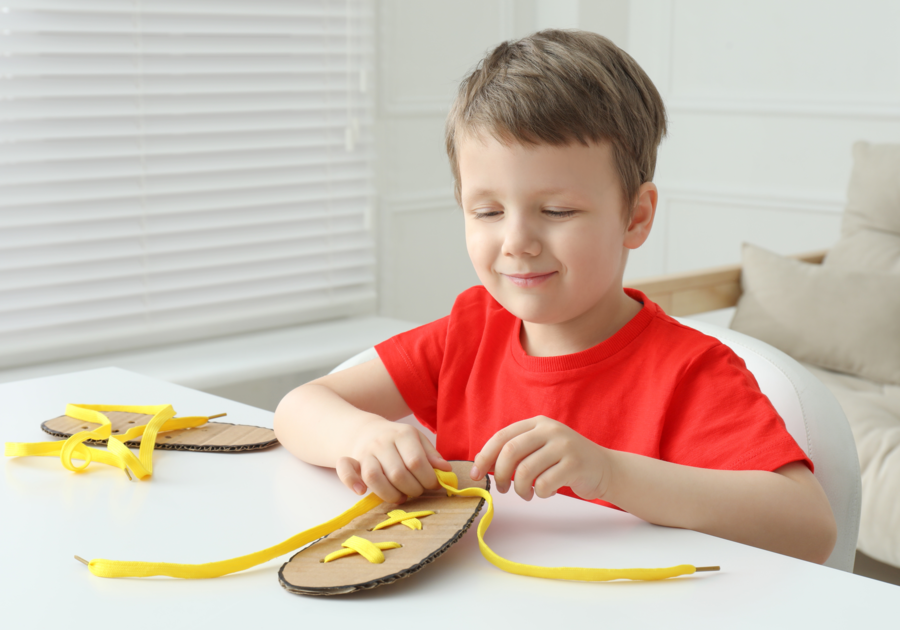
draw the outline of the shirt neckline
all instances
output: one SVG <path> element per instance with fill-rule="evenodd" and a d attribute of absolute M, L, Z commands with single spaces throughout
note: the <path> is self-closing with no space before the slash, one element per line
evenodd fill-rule
<path fill-rule="evenodd" d="M 637 289 L 624 288 L 625 293 L 630 297 L 643 303 L 641 310 L 618 331 L 614 335 L 594 346 L 578 353 L 548 357 L 535 357 L 527 354 L 521 344 L 520 337 L 522 322 L 521 318 L 516 318 L 510 341 L 510 351 L 515 361 L 528 372 L 550 372 L 576 369 L 593 365 L 614 355 L 624 348 L 642 333 L 658 314 L 660 308 Z"/>

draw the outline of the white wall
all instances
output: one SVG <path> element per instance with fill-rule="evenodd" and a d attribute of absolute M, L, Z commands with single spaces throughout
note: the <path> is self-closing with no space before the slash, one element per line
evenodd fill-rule
<path fill-rule="evenodd" d="M 628 50 L 647 71 L 663 95 L 670 118 L 670 133 L 660 149 L 656 181 L 661 191 L 657 225 L 647 245 L 632 256 L 628 277 L 639 277 L 740 261 L 740 242 L 747 241 L 784 253 L 826 248 L 837 239 L 851 164 L 851 146 L 854 141 L 900 142 L 900 4 L 893 0 L 840 1 L 782 0 L 630 0 Z"/>
<path fill-rule="evenodd" d="M 785 254 L 827 247 L 836 241 L 851 163 L 850 147 L 854 141 L 900 142 L 900 4 L 894 0 L 757 0 L 580 0 L 419 2 L 415 0 L 380 0 L 378 29 L 380 62 L 378 127 L 379 245 L 379 309 L 383 315 L 424 322 L 445 315 L 459 291 L 477 282 L 465 252 L 462 221 L 452 196 L 451 179 L 443 147 L 443 120 L 458 81 L 486 50 L 503 40 L 546 27 L 578 27 L 607 35 L 636 58 L 657 85 L 669 110 L 670 132 L 660 150 L 656 181 L 661 191 L 657 223 L 647 244 L 630 257 L 627 279 L 740 261 L 740 242 L 749 241 Z"/>

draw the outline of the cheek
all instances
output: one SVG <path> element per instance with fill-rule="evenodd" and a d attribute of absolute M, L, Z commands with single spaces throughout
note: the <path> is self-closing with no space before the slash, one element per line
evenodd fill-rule
<path fill-rule="evenodd" d="M 620 248 L 616 248 L 615 243 L 603 238 L 602 234 L 585 231 L 571 238 L 557 249 L 560 253 L 561 262 L 566 266 L 569 273 L 574 274 L 586 279 L 596 279 L 608 275 L 612 269 L 616 268 L 621 254 Z"/>
<path fill-rule="evenodd" d="M 467 227 L 466 232 L 466 246 L 470 259 L 477 270 L 492 264 L 493 260 L 493 256 L 490 236 L 482 230 Z"/>

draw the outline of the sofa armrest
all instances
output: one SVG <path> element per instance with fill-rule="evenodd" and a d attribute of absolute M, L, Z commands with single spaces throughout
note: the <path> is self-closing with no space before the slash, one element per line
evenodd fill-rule
<path fill-rule="evenodd" d="M 701 270 L 671 274 L 625 282 L 625 286 L 640 290 L 651 300 L 657 303 L 669 315 L 678 317 L 731 307 L 736 305 L 741 294 L 741 265 L 728 265 Z M 791 255 L 790 257 L 812 264 L 821 264 L 828 250 L 819 250 L 813 252 Z"/>

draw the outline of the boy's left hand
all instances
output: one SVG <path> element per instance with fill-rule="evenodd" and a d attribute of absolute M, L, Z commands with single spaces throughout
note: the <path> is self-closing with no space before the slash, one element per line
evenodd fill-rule
<path fill-rule="evenodd" d="M 569 486 L 576 495 L 587 500 L 603 498 L 609 485 L 609 457 L 606 449 L 586 438 L 564 424 L 543 415 L 509 425 L 490 438 L 476 457 L 470 476 L 476 481 L 493 469 L 497 489 L 503 493 L 508 492 L 513 473 L 516 494 L 529 501 L 534 495 L 544 498 L 554 495 L 560 487 Z"/>

